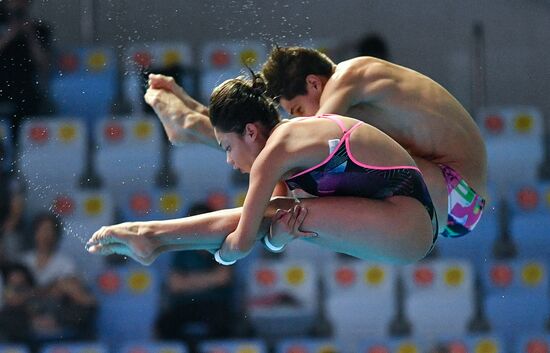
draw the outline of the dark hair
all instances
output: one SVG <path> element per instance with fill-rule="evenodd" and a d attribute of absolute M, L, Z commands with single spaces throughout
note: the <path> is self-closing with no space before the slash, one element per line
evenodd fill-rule
<path fill-rule="evenodd" d="M 215 88 L 211 95 L 209 109 L 210 121 L 214 127 L 224 132 L 231 132 L 243 134 L 247 123 L 259 122 L 269 131 L 279 123 L 280 119 L 276 108 L 274 102 L 265 95 L 265 84 L 263 80 L 260 76 L 254 74 L 251 80 L 240 77 L 228 80 L 224 82 Z"/>
<path fill-rule="evenodd" d="M 389 60 L 389 51 L 386 42 L 382 37 L 377 34 L 368 34 L 363 37 L 358 43 L 357 47 L 357 51 L 360 56 L 370 56 L 379 58 L 385 60 Z"/>
<path fill-rule="evenodd" d="M 47 212 L 37 214 L 32 221 L 32 236 L 34 236 L 40 224 L 46 221 L 52 223 L 54 227 L 54 233 L 56 244 L 58 244 L 62 235 L 62 226 L 61 222 L 58 217 L 51 213 Z"/>
<path fill-rule="evenodd" d="M 299 95 L 307 94 L 306 81 L 306 77 L 311 74 L 329 77 L 333 74 L 335 64 L 329 57 L 317 50 L 303 47 L 286 47 L 288 48 L 274 47 L 271 52 L 268 59 L 264 64 L 262 68 L 262 72 L 267 84 L 267 95 L 277 100 L 281 98 L 289 100 Z"/>
<path fill-rule="evenodd" d="M 31 286 L 35 286 L 35 279 L 33 274 L 29 268 L 25 265 L 17 262 L 13 263 L 10 263 L 3 268 L 2 268 L 1 272 L 4 279 L 4 283 L 7 283 L 7 281 L 10 275 L 15 272 L 21 272 L 25 278 L 26 282 Z"/>

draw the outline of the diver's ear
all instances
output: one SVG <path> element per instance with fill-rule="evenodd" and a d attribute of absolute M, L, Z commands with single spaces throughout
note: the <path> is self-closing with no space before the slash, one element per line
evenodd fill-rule
<path fill-rule="evenodd" d="M 247 140 L 253 142 L 258 138 L 259 133 L 259 129 L 256 123 L 247 123 L 245 126 L 244 136 L 245 140 Z"/>
<path fill-rule="evenodd" d="M 307 91 L 313 90 L 317 92 L 322 92 L 324 85 L 325 82 L 321 76 L 313 74 L 310 74 L 306 76 L 306 85 Z"/>

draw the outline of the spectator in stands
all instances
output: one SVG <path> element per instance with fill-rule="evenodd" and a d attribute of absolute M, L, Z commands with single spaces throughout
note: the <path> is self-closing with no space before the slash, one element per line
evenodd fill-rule
<path fill-rule="evenodd" d="M 23 261 L 31 270 L 39 286 L 45 286 L 50 284 L 60 278 L 68 277 L 76 275 L 76 264 L 71 258 L 58 251 L 58 245 L 60 242 L 62 234 L 62 226 L 57 217 L 50 213 L 40 213 L 33 218 L 31 232 L 34 242 L 34 248 L 24 254 Z"/>
<path fill-rule="evenodd" d="M 387 44 L 384 38 L 378 34 L 374 33 L 369 33 L 360 38 L 357 44 L 357 56 L 370 56 L 389 61 L 390 59 L 389 49 Z"/>
<path fill-rule="evenodd" d="M 5 0 L 0 3 L 0 82 L 2 82 L 2 91 L 0 91 L 0 114 L 12 116 L 13 132 L 15 139 L 20 124 L 24 117 L 35 114 L 43 114 L 47 108 L 45 106 L 47 95 L 44 84 L 50 67 L 50 51 L 51 33 L 49 27 L 41 20 L 31 18 L 30 13 L 31 0 Z"/>
<path fill-rule="evenodd" d="M 8 342 L 12 343 L 21 342 L 29 342 L 32 332 L 31 327 L 32 316 L 31 309 L 31 302 L 34 292 L 34 279 L 31 272 L 26 266 L 19 264 L 10 264 L 2 267 L 2 275 L 4 284 L 3 295 L 3 302 L 0 308 L 0 342 Z"/>
<path fill-rule="evenodd" d="M 7 167 L 0 162 L 0 195 L 0 264 L 4 260 L 14 260 L 18 259 L 23 246 L 22 231 L 22 217 L 24 209 L 24 196 L 22 183 L 13 175 Z M 0 161 L 5 161 L 5 152 L 4 147 L 0 142 Z"/>
<path fill-rule="evenodd" d="M 206 251 L 174 252 L 171 269 L 167 278 L 166 289 L 168 299 L 157 320 L 156 327 L 159 338 L 171 340 L 182 340 L 194 345 L 198 339 L 209 337 L 221 338 L 229 336 L 231 332 L 232 303 L 227 298 L 231 297 L 232 270 L 228 267 L 220 266 L 212 259 L 212 255 Z M 207 205 L 195 204 L 189 211 L 190 216 L 213 211 Z"/>
<path fill-rule="evenodd" d="M 34 237 L 34 248 L 23 256 L 23 262 L 29 267 L 37 282 L 37 296 L 33 302 L 33 330 L 37 341 L 67 339 L 80 339 L 93 337 L 92 327 L 96 308 L 96 302 L 95 298 L 79 278 L 75 262 L 69 257 L 60 252 L 58 248 L 62 232 L 62 226 L 58 219 L 51 213 L 40 213 L 34 219 L 32 225 L 32 233 Z"/>

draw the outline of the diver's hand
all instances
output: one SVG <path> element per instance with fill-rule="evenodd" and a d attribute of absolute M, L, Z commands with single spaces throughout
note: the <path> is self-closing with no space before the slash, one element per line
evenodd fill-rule
<path fill-rule="evenodd" d="M 301 228 L 308 212 L 306 208 L 300 205 L 295 205 L 294 207 L 288 210 L 284 210 L 278 209 L 272 220 L 269 237 L 269 243 L 278 248 L 283 248 L 288 243 L 294 239 L 299 238 L 307 238 L 316 237 L 318 234 L 314 232 L 304 231 Z"/>

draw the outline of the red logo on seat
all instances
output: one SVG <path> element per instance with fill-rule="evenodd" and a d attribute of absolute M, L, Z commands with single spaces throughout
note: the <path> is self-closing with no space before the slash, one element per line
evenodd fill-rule
<path fill-rule="evenodd" d="M 356 274 L 355 272 L 352 268 L 344 266 L 340 268 L 335 272 L 335 279 L 337 283 L 341 286 L 346 287 L 352 285 L 356 280 Z"/>
<path fill-rule="evenodd" d="M 57 215 L 62 216 L 66 216 L 72 214 L 74 210 L 73 208 L 74 204 L 73 200 L 70 197 L 66 196 L 59 196 L 54 200 L 53 205 L 53 210 Z"/>
<path fill-rule="evenodd" d="M 513 272 L 511 268 L 507 265 L 496 265 L 492 267 L 490 274 L 491 278 L 495 286 L 500 287 L 506 287 L 510 285 L 513 279 Z"/>
<path fill-rule="evenodd" d="M 502 117 L 497 115 L 491 115 L 486 117 L 485 122 L 485 128 L 492 134 L 496 135 L 502 133 L 504 129 L 504 121 Z"/>
<path fill-rule="evenodd" d="M 434 279 L 434 274 L 432 270 L 428 267 L 420 267 L 415 270 L 413 275 L 415 284 L 420 285 L 418 286 L 424 287 L 428 286 L 432 284 Z"/>
<path fill-rule="evenodd" d="M 35 143 L 42 144 L 46 142 L 48 140 L 49 136 L 49 131 L 47 127 L 45 126 L 35 126 L 31 127 L 29 132 L 29 136 L 28 136 L 31 141 Z"/>

